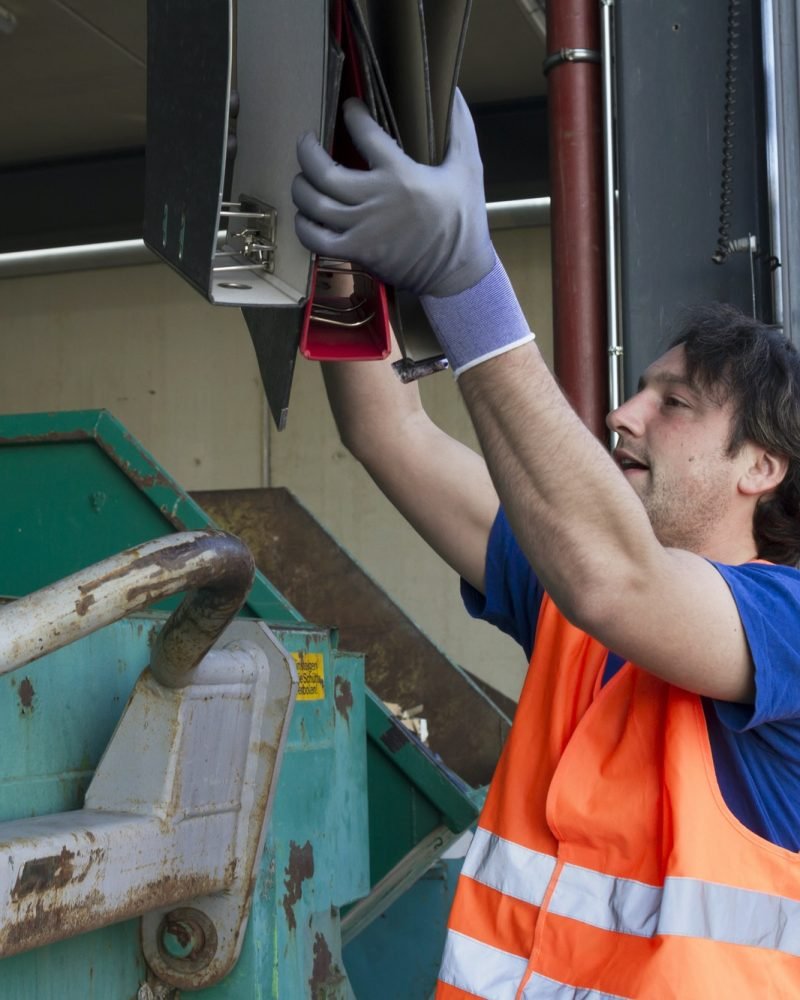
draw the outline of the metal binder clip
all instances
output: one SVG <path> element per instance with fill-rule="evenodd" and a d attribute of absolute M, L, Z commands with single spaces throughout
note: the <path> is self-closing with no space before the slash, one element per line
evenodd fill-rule
<path fill-rule="evenodd" d="M 239 202 L 223 202 L 220 218 L 243 220 L 243 228 L 238 230 L 229 227 L 227 235 L 225 251 L 214 256 L 229 258 L 233 255 L 246 258 L 247 263 L 218 265 L 213 267 L 214 272 L 242 271 L 259 269 L 273 274 L 275 262 L 274 257 L 276 246 L 275 239 L 277 215 L 275 209 L 256 199 L 243 197 Z"/>
<path fill-rule="evenodd" d="M 374 318 L 375 279 L 365 271 L 353 268 L 348 262 L 326 258 L 318 260 L 316 290 L 311 309 L 311 317 L 315 322 L 348 328 L 356 328 L 364 326 Z M 330 283 L 325 281 L 326 275 L 330 276 Z"/>

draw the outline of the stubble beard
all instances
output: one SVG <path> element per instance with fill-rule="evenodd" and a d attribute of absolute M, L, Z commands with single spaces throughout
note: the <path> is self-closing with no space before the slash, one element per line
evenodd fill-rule
<path fill-rule="evenodd" d="M 712 469 L 688 482 L 672 483 L 661 481 L 657 474 L 650 473 L 650 481 L 640 496 L 654 532 L 660 543 L 666 547 L 681 549 L 702 554 L 710 537 L 724 518 L 730 508 L 729 479 L 724 469 Z"/>

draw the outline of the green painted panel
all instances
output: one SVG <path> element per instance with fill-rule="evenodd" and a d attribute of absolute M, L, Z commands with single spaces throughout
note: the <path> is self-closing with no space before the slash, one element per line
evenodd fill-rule
<path fill-rule="evenodd" d="M 0 679 L 0 821 L 81 808 L 85 789 L 142 669 L 148 662 L 153 630 L 163 622 L 164 615 L 144 615 L 119 622 Z M 0 961 L 0 1000 L 133 1000 L 146 974 L 139 944 L 139 921 L 129 921 Z"/>
<path fill-rule="evenodd" d="M 212 1000 L 311 997 L 344 1000 L 352 996 L 341 958 L 339 910 L 357 899 L 443 821 L 453 830 L 466 829 L 478 812 L 473 792 L 394 722 L 383 704 L 365 689 L 362 658 L 335 650 L 335 633 L 309 627 L 294 608 L 259 573 L 245 611 L 270 623 L 288 650 L 324 661 L 324 681 L 317 697 L 296 702 L 254 896 L 251 920 L 239 963 L 224 982 L 201 993 Z M 175 531 L 212 526 L 207 516 L 113 417 L 101 410 L 0 418 L 0 544 L 0 594 L 25 594 L 134 544 Z M 78 808 L 93 770 L 149 652 L 149 639 L 163 614 L 131 618 L 0 680 L 0 820 Z M 0 1000 L 123 999 L 133 998 L 143 978 L 137 920 L 0 962 Z M 69 981 L 57 969 L 70 970 Z"/>
<path fill-rule="evenodd" d="M 164 620 L 164 615 L 143 615 L 121 621 L 12 673 L 0 676 L 0 821 L 81 808 L 84 793 L 96 765 L 109 740 L 139 674 L 148 663 L 152 633 Z"/>
<path fill-rule="evenodd" d="M 423 839 L 443 822 L 441 812 L 427 797 L 421 794 L 393 762 L 370 739 L 367 754 L 369 785 L 371 853 L 370 861 L 372 885 L 376 884 L 385 875 Z"/>
<path fill-rule="evenodd" d="M 280 630 L 277 636 L 290 652 L 321 655 L 324 660 L 324 698 L 296 702 L 284 755 L 280 779 L 256 887 L 250 922 L 239 963 L 223 982 L 200 993 L 205 1000 L 286 1000 L 305 997 L 346 1000 L 352 996 L 341 956 L 339 907 L 369 893 L 369 840 L 367 818 L 366 745 L 363 658 L 338 654 L 330 648 L 326 631 Z"/>
<path fill-rule="evenodd" d="M 21 596 L 127 548 L 172 532 L 213 527 L 213 522 L 109 412 L 101 410 L 0 416 L 0 511 L 0 595 Z M 302 621 L 302 617 L 259 572 L 248 599 L 245 613 L 279 625 Z M 164 609 L 176 605 L 178 597 L 158 605 Z"/>
<path fill-rule="evenodd" d="M 133 920 L 0 961 L 0 999 L 5 1000 L 136 1000 L 139 985 L 145 981 L 146 971 L 139 944 L 139 920 Z"/>
<path fill-rule="evenodd" d="M 333 651 L 326 631 L 297 629 L 281 631 L 279 639 L 291 651 L 323 657 L 325 681 L 319 699 L 296 702 L 242 954 L 232 973 L 222 983 L 196 994 L 214 1000 L 305 997 L 318 988 L 327 1000 L 347 1000 L 351 995 L 341 956 L 338 908 L 369 892 L 369 842 L 367 812 L 365 689 L 362 658 Z M 144 615 L 119 622 L 14 673 L 0 678 L 0 820 L 80 808 L 84 791 L 137 678 L 148 661 L 153 631 L 164 621 L 164 615 Z M 133 1000 L 145 974 L 140 954 L 138 921 L 132 921 L 0 961 L 0 1000 Z"/>
<path fill-rule="evenodd" d="M 108 556 L 174 530 L 145 494 L 133 487 L 130 480 L 93 441 L 14 446 L 0 449 L 0 474 L 3 482 L 15 485 L 0 494 L 0 523 L 14 528 L 3 532 L 0 568 L 0 593 L 12 596 L 21 596 L 47 585 Z"/>
<path fill-rule="evenodd" d="M 371 1000 L 377 996 L 382 1000 L 426 1000 L 433 995 L 446 937 L 446 925 L 462 863 L 460 859 L 438 861 L 377 919 L 344 948 L 344 962 L 356 997 L 360 1000 Z"/>
<path fill-rule="evenodd" d="M 446 767 L 417 737 L 391 716 L 387 708 L 375 694 L 367 690 L 367 731 L 374 746 L 391 761 L 406 778 L 410 785 L 422 792 L 441 813 L 443 820 L 453 832 L 461 832 L 473 822 L 479 811 L 482 793 L 473 789 Z"/>

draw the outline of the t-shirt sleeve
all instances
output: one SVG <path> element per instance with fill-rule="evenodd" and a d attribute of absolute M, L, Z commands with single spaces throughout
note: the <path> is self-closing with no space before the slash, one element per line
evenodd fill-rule
<path fill-rule="evenodd" d="M 504 512 L 501 507 L 490 532 L 487 546 L 485 582 L 486 594 L 482 594 L 465 581 L 461 580 L 461 591 L 466 609 L 472 617 L 490 622 L 520 643 L 529 659 L 532 651 L 534 635 L 543 593 L 543 589 L 531 566 L 519 547 L 508 523 Z"/>
<path fill-rule="evenodd" d="M 755 703 L 751 705 L 714 701 L 716 713 L 722 723 L 735 732 L 743 732 L 768 724 L 800 719 L 800 571 L 787 566 L 752 563 L 735 566 L 713 563 L 727 582 L 738 608 L 755 667 Z"/>

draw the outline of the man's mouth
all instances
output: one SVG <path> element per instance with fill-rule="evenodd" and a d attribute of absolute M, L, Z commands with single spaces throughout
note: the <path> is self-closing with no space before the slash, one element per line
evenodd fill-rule
<path fill-rule="evenodd" d="M 649 470 L 649 466 L 625 450 L 619 449 L 615 449 L 613 457 L 623 473 Z"/>

